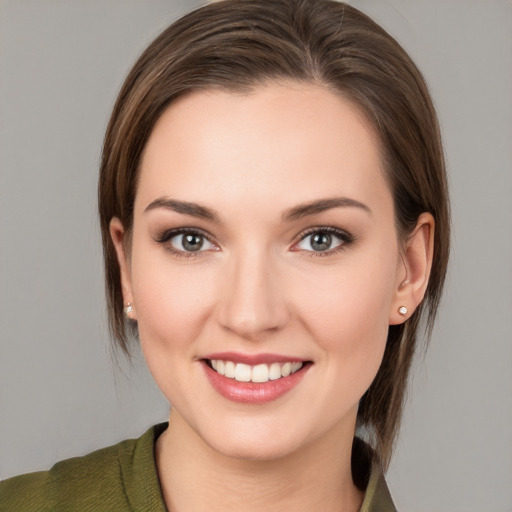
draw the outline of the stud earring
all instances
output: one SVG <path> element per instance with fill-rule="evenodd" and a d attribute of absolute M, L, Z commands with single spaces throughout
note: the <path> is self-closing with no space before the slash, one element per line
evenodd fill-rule
<path fill-rule="evenodd" d="M 127 303 L 124 309 L 125 314 L 127 315 L 133 311 L 133 308 L 132 303 Z"/>
<path fill-rule="evenodd" d="M 398 311 L 400 314 L 405 316 L 408 312 L 408 311 L 407 307 L 403 306 L 401 306 L 398 310 Z"/>

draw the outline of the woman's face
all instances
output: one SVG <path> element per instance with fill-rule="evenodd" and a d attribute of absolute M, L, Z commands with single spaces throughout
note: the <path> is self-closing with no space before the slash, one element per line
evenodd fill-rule
<path fill-rule="evenodd" d="M 389 323 L 396 323 L 399 285 L 406 277 L 396 232 L 392 196 L 384 178 L 377 140 L 367 121 L 352 104 L 315 84 L 268 85 L 246 95 L 221 92 L 197 92 L 180 99 L 163 114 L 152 132 L 143 156 L 135 205 L 131 254 L 123 266 L 124 301 L 133 303 L 142 347 L 151 373 L 173 407 L 174 417 L 206 444 L 223 454 L 243 458 L 277 458 L 331 436 L 353 436 L 358 402 L 374 378 L 382 360 Z M 114 221 L 112 231 L 119 241 L 123 231 Z"/>

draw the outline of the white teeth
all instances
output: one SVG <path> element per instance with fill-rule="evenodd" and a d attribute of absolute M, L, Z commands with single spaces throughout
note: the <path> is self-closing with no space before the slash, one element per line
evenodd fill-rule
<path fill-rule="evenodd" d="M 280 378 L 281 378 L 281 365 L 278 363 L 273 363 L 270 365 L 269 372 L 269 379 L 272 380 L 276 380 Z"/>
<path fill-rule="evenodd" d="M 234 375 L 235 380 L 242 382 L 250 382 L 252 374 L 250 365 L 242 364 L 238 363 L 240 364 L 236 364 L 235 371 L 235 377 Z"/>
<path fill-rule="evenodd" d="M 234 379 L 240 382 L 249 382 L 262 383 L 288 376 L 296 372 L 302 368 L 303 364 L 302 362 L 273 363 L 269 365 L 265 364 L 261 364 L 253 366 L 241 363 L 235 363 L 231 361 L 215 360 L 210 360 L 211 366 L 216 372 L 229 378 Z"/>
<path fill-rule="evenodd" d="M 269 369 L 267 365 L 265 364 L 259 364 L 261 365 L 254 366 L 252 369 L 252 382 L 257 382 L 261 383 L 266 382 L 269 380 Z"/>
<path fill-rule="evenodd" d="M 292 364 L 290 363 L 286 363 L 282 366 L 281 370 L 281 374 L 284 378 L 285 377 L 289 376 L 291 372 Z"/>
<path fill-rule="evenodd" d="M 226 361 L 224 365 L 224 374 L 226 377 L 234 379 L 235 377 L 235 365 L 234 363 L 230 361 Z"/>
<path fill-rule="evenodd" d="M 295 373 L 297 371 L 302 367 L 302 363 L 298 362 L 293 362 L 291 366 L 291 373 Z"/>

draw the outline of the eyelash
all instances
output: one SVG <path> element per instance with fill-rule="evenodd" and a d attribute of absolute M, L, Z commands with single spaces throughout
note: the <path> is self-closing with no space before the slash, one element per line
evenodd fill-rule
<path fill-rule="evenodd" d="M 305 256 L 315 258 L 320 257 L 324 257 L 339 253 L 344 250 L 355 241 L 355 237 L 351 234 L 341 229 L 330 226 L 323 226 L 319 227 L 311 228 L 304 233 L 300 235 L 300 241 L 293 245 L 296 245 L 312 235 L 320 233 L 333 235 L 340 240 L 340 244 L 333 248 L 323 251 L 313 251 L 301 250 L 307 255 Z M 302 249 L 297 249 L 295 250 L 299 251 Z"/>
<path fill-rule="evenodd" d="M 335 254 L 345 249 L 355 241 L 355 237 L 349 233 L 343 230 L 329 226 L 322 226 L 309 229 L 301 235 L 299 241 L 294 244 L 294 247 L 311 235 L 320 233 L 333 235 L 341 241 L 335 248 L 322 251 L 312 251 L 300 249 L 291 249 L 297 252 L 299 251 L 306 253 L 307 257 L 324 257 Z M 165 249 L 174 255 L 181 258 L 192 258 L 201 256 L 205 251 L 192 251 L 178 250 L 172 247 L 168 242 L 176 236 L 190 234 L 202 237 L 211 244 L 215 245 L 210 236 L 197 228 L 178 228 L 165 231 L 156 237 L 156 242 L 162 245 L 165 245 Z"/>
<path fill-rule="evenodd" d="M 156 242 L 162 245 L 165 245 L 165 249 L 170 252 L 175 256 L 182 258 L 193 258 L 202 255 L 205 251 L 183 251 L 175 249 L 169 242 L 173 238 L 180 235 L 185 235 L 187 234 L 200 236 L 213 245 L 215 245 L 212 241 L 210 236 L 196 228 L 179 228 L 175 229 L 167 230 L 162 233 L 156 238 Z"/>

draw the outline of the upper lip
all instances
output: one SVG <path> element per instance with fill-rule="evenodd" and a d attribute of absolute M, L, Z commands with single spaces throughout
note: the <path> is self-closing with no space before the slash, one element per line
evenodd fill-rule
<path fill-rule="evenodd" d="M 203 357 L 203 359 L 216 360 L 231 361 L 235 363 L 241 363 L 253 366 L 260 364 L 285 363 L 288 362 L 306 362 L 307 360 L 299 357 L 268 353 L 254 354 L 245 354 L 233 352 L 220 352 L 218 353 L 212 353 Z"/>

